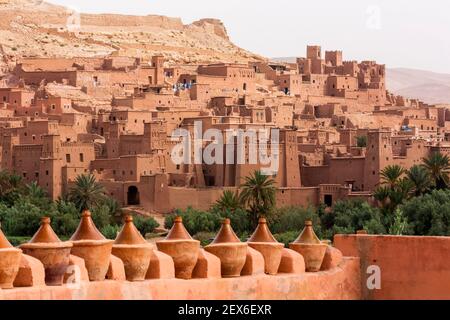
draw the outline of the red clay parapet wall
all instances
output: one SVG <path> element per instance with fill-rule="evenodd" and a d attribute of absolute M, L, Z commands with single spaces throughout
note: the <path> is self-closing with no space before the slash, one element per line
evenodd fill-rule
<path fill-rule="evenodd" d="M 361 288 L 362 298 L 371 300 L 396 299 L 400 300 L 415 299 L 450 299 L 450 237 L 417 237 L 350 235 L 337 235 L 334 240 L 335 246 L 346 256 L 353 256 L 360 257 L 361 267 Z M 379 266 L 381 273 L 381 290 L 368 290 L 367 285 L 368 276 L 366 269 L 371 266 Z"/>
<path fill-rule="evenodd" d="M 174 224 L 166 238 L 156 242 L 157 250 L 143 238 L 134 224 L 131 216 L 125 217 L 125 223 L 115 242 L 105 239 L 95 226 L 89 211 L 85 210 L 75 233 L 64 246 L 51 228 L 49 218 L 43 218 L 41 227 L 30 242 L 21 246 L 24 251 L 13 248 L 0 229 L 0 284 L 0 299 L 80 299 L 95 300 L 168 299 L 199 300 L 210 299 L 219 300 L 242 299 L 357 299 L 361 298 L 359 258 L 352 257 L 344 259 L 340 251 L 315 239 L 319 244 L 300 254 L 297 249 L 291 250 L 275 242 L 263 218 L 259 223 L 265 226 L 263 231 L 259 226 L 252 240 L 262 241 L 254 249 L 246 243 L 242 243 L 232 230 L 230 220 L 226 219 L 213 243 L 202 249 L 199 241 L 192 239 L 179 216 L 174 220 Z M 313 270 L 308 267 L 313 257 L 318 262 L 316 253 L 323 245 L 325 250 L 321 254 L 319 263 L 324 265 Z M 312 230 L 312 222 L 307 220 L 305 230 Z M 276 255 L 272 250 L 275 243 L 277 248 Z"/>
<path fill-rule="evenodd" d="M 140 282 L 130 282 L 123 280 L 108 280 L 97 282 L 82 281 L 79 287 L 70 285 L 64 285 L 60 287 L 51 287 L 43 285 L 5 290 L 0 290 L 0 300 L 104 300 L 169 300 L 173 299 L 182 300 L 276 300 L 300 300 L 304 299 L 313 300 L 355 300 L 360 299 L 359 259 L 355 258 L 344 258 L 339 266 L 327 271 L 313 273 L 287 274 L 283 273 L 273 276 L 262 274 L 226 279 L 215 276 L 210 278 L 186 280 L 174 279 L 157 279 Z M 264 270 L 264 264 L 262 260 L 259 269 Z"/>

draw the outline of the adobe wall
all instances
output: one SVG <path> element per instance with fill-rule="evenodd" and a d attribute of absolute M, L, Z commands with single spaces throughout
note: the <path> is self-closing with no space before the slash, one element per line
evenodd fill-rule
<path fill-rule="evenodd" d="M 0 300 L 130 300 L 286 300 L 360 300 L 359 275 L 359 263 L 357 258 L 345 258 L 339 266 L 330 270 L 316 273 L 286 274 L 280 274 L 276 276 L 260 275 L 246 276 L 228 279 L 194 279 L 190 280 L 168 279 L 158 279 L 141 282 L 114 281 L 110 280 L 99 282 L 82 282 L 79 288 L 72 288 L 65 285 L 61 287 L 55 287 L 39 286 L 27 288 L 19 288 L 7 290 L 0 290 Z"/>
<path fill-rule="evenodd" d="M 234 191 L 236 188 L 228 188 L 222 189 L 218 188 L 198 189 L 190 188 L 168 187 L 169 195 L 169 202 L 171 208 L 185 209 L 190 206 L 199 210 L 209 210 L 212 204 L 219 200 L 223 193 L 223 191 L 228 189 Z M 293 206 L 295 205 L 300 206 L 319 205 L 318 188 L 314 188 L 281 188 L 277 190 L 276 198 L 277 202 L 280 206 Z"/>
<path fill-rule="evenodd" d="M 277 190 L 276 198 L 277 204 L 279 207 L 286 206 L 302 206 L 306 207 L 311 205 L 314 206 L 319 204 L 318 191 L 318 187 L 311 188 L 282 188 Z"/>
<path fill-rule="evenodd" d="M 153 15 L 143 16 L 132 16 L 112 14 L 99 14 L 101 15 L 94 14 L 81 14 L 81 25 L 113 27 L 112 26 L 120 27 L 118 26 L 137 27 L 149 27 L 164 28 L 178 30 L 183 30 L 183 25 L 181 19 L 162 16 Z"/>
<path fill-rule="evenodd" d="M 397 299 L 450 299 L 450 237 L 414 237 L 354 235 L 336 235 L 334 239 L 335 246 L 346 256 L 353 256 L 360 257 L 361 266 L 362 298 L 372 300 Z M 380 266 L 381 272 L 381 289 L 371 291 L 367 289 L 367 268 L 372 265 Z"/>
<path fill-rule="evenodd" d="M 219 188 L 201 189 L 169 187 L 168 189 L 169 193 L 169 199 L 170 207 L 173 208 L 185 209 L 190 206 L 199 210 L 209 210 L 212 204 L 219 200 L 222 195 L 224 190 Z"/>

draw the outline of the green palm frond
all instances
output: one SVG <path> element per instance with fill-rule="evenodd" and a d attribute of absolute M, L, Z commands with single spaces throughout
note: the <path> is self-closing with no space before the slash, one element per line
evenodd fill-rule
<path fill-rule="evenodd" d="M 95 207 L 99 205 L 105 198 L 105 190 L 103 186 L 97 182 L 95 177 L 91 174 L 83 175 L 79 175 L 76 179 L 75 184 L 71 189 L 69 193 L 69 197 L 70 201 L 74 202 L 78 209 L 81 211 Z"/>

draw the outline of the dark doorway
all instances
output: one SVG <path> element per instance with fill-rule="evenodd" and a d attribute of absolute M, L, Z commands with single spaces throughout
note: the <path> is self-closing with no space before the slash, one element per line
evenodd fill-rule
<path fill-rule="evenodd" d="M 215 186 L 215 177 L 213 176 L 205 176 L 205 183 L 207 187 L 211 187 Z"/>
<path fill-rule="evenodd" d="M 332 195 L 325 195 L 324 198 L 324 203 L 325 203 L 327 207 L 332 207 L 333 203 L 333 199 Z"/>
<path fill-rule="evenodd" d="M 289 93 L 289 88 L 286 87 L 284 90 L 284 92 L 287 96 Z"/>
<path fill-rule="evenodd" d="M 127 201 L 128 205 L 139 205 L 140 203 L 139 189 L 135 186 L 131 186 L 128 188 Z"/>

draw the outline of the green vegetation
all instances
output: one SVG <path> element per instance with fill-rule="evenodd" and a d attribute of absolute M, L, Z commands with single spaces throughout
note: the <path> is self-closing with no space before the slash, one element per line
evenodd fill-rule
<path fill-rule="evenodd" d="M 107 238 L 114 239 L 120 229 L 122 217 L 122 211 L 117 201 L 106 196 L 103 188 L 92 175 L 80 175 L 68 195 L 53 202 L 48 197 L 45 191 L 34 182 L 30 184 L 25 184 L 22 178 L 16 174 L 5 171 L 0 171 L 0 220 L 3 230 L 10 240 L 16 245 L 28 241 L 39 228 L 41 216 L 51 217 L 53 230 L 63 239 L 68 239 L 74 232 L 78 225 L 81 211 L 88 208 L 91 210 L 93 220 L 97 227 Z M 136 226 L 143 235 L 153 232 L 158 225 L 154 218 L 135 217 Z"/>
<path fill-rule="evenodd" d="M 89 174 L 90 175 L 80 175 L 76 178 L 75 185 L 69 192 L 68 199 L 76 205 L 80 212 L 91 208 L 95 208 L 101 205 L 105 197 L 104 187 L 98 183 L 93 175 Z"/>
<path fill-rule="evenodd" d="M 154 232 L 157 227 L 159 227 L 158 223 L 154 218 L 150 217 L 135 216 L 133 221 L 136 227 L 144 237 L 148 234 L 150 234 Z"/>
<path fill-rule="evenodd" d="M 430 193 L 422 196 L 413 198 L 404 204 L 401 208 L 404 218 L 408 224 L 407 231 L 409 234 L 431 236 L 450 236 L 450 190 L 435 190 Z"/>
<path fill-rule="evenodd" d="M 234 229 L 241 241 L 246 241 L 254 230 L 260 217 L 266 217 L 276 238 L 286 244 L 295 240 L 304 226 L 305 220 L 312 220 L 317 234 L 321 239 L 332 239 L 336 233 L 351 234 L 363 229 L 372 234 L 450 236 L 450 195 L 449 182 L 450 158 L 435 152 L 421 164 L 413 167 L 408 170 L 396 165 L 386 167 L 380 174 L 380 184 L 373 194 L 379 206 L 372 206 L 363 199 L 346 200 L 335 203 L 333 208 L 295 207 L 277 207 L 275 181 L 257 170 L 247 178 L 237 192 L 225 191 L 220 199 L 206 211 L 189 208 L 185 210 L 176 210 L 165 218 L 165 228 L 171 228 L 175 217 L 180 215 L 188 232 L 205 245 L 209 243 L 219 229 L 224 218 L 230 218 Z M 92 175 L 80 175 L 66 196 L 53 202 L 36 183 L 26 184 L 19 175 L 0 170 L 0 219 L 4 231 L 15 245 L 28 240 L 38 230 L 40 219 L 43 215 L 51 217 L 54 231 L 63 239 L 67 239 L 75 230 L 79 222 L 80 212 L 88 207 L 91 211 L 94 221 L 98 228 L 107 238 L 114 239 L 120 229 L 122 214 L 121 208 L 115 200 L 107 196 L 104 189 Z M 134 223 L 142 235 L 151 235 L 159 225 L 154 219 L 135 215 Z"/>
<path fill-rule="evenodd" d="M 361 148 L 365 148 L 367 147 L 368 137 L 366 136 L 359 136 L 356 138 L 357 142 L 357 147 Z"/>
<path fill-rule="evenodd" d="M 214 212 L 206 211 L 206 212 L 193 209 L 194 208 L 188 207 L 185 211 L 181 210 L 177 210 L 172 214 L 166 217 L 165 222 L 165 228 L 170 229 L 173 225 L 175 217 L 179 216 L 183 218 L 184 225 L 188 231 L 191 235 L 195 235 L 201 232 L 213 232 L 219 229 L 221 223 L 221 219 L 219 215 Z"/>
<path fill-rule="evenodd" d="M 360 230 L 365 230 L 370 234 L 413 235 L 446 236 L 450 235 L 450 189 L 440 189 L 448 177 L 445 157 L 434 154 L 428 159 L 424 159 L 424 164 L 407 170 L 399 166 L 388 166 L 380 173 L 381 183 L 374 193 L 374 197 L 378 202 L 378 207 L 371 206 L 365 199 L 357 199 L 338 201 L 333 208 L 295 207 L 295 206 L 276 208 L 274 180 L 258 171 L 247 177 L 239 192 L 225 191 L 220 199 L 207 211 L 201 211 L 190 208 L 186 210 L 177 210 L 166 218 L 165 227 L 171 228 L 175 217 L 180 214 L 189 233 L 204 244 L 208 244 L 219 229 L 222 218 L 231 218 L 233 228 L 243 242 L 253 233 L 258 217 L 264 216 L 268 219 L 271 230 L 278 241 L 287 244 L 295 240 L 303 228 L 305 220 L 312 220 L 317 234 L 320 238 L 331 240 L 335 234 L 353 234 Z M 429 165 L 436 162 L 440 165 Z"/>
<path fill-rule="evenodd" d="M 242 190 L 240 197 L 241 203 L 247 207 L 253 227 L 257 226 L 259 218 L 263 216 L 269 218 L 272 213 L 275 206 L 276 199 L 275 198 L 276 192 L 275 181 L 268 176 L 263 174 L 261 171 L 256 171 L 249 176 L 245 178 L 245 183 L 241 186 Z"/>
<path fill-rule="evenodd" d="M 431 177 L 434 181 L 434 187 L 440 190 L 448 188 L 449 184 L 450 158 L 446 155 L 441 154 L 436 152 L 432 154 L 428 159 L 424 159 L 424 166 L 428 171 Z"/>

